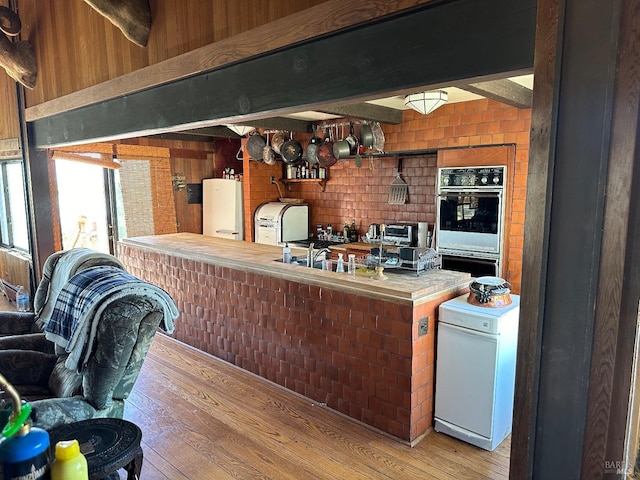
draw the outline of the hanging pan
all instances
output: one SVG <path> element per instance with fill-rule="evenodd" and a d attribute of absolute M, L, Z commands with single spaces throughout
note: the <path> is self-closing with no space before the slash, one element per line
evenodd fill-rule
<path fill-rule="evenodd" d="M 247 141 L 246 148 L 251 158 L 252 158 L 259 162 L 263 162 L 264 148 L 266 144 L 266 140 L 265 137 L 257 133 L 253 133 Z"/>
<path fill-rule="evenodd" d="M 334 165 L 337 161 L 334 155 L 333 149 L 332 132 L 327 128 L 324 142 L 319 145 L 318 150 L 318 158 L 319 164 L 323 167 L 330 167 Z"/>
<path fill-rule="evenodd" d="M 302 157 L 302 153 L 303 149 L 301 144 L 296 140 L 293 139 L 290 133 L 290 140 L 284 142 L 280 148 L 280 152 L 284 163 L 290 165 L 297 163 Z"/>
<path fill-rule="evenodd" d="M 363 123 L 360 127 L 360 143 L 365 149 L 372 148 L 374 141 L 374 137 L 372 129 L 369 124 Z"/>
<path fill-rule="evenodd" d="M 318 147 L 322 140 L 316 136 L 316 127 L 314 124 L 312 127 L 313 133 L 312 137 L 309 141 L 305 154 L 307 162 L 311 165 L 315 165 L 319 163 L 318 158 Z"/>

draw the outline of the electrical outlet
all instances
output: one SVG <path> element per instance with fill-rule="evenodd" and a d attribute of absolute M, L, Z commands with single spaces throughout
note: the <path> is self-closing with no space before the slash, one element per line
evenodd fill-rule
<path fill-rule="evenodd" d="M 270 178 L 270 182 L 271 184 L 275 184 L 275 176 L 271 176 Z"/>
<path fill-rule="evenodd" d="M 428 332 L 428 327 L 429 317 L 425 317 L 418 320 L 418 335 L 419 337 L 427 334 Z"/>

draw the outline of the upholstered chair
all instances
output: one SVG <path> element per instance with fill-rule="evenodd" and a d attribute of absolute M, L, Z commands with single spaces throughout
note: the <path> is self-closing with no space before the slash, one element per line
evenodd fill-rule
<path fill-rule="evenodd" d="M 70 369 L 65 366 L 68 354 L 58 354 L 34 350 L 10 349 L 0 350 L 0 370 L 7 380 L 32 407 L 32 419 L 35 426 L 48 429 L 67 423 L 95 417 L 123 417 L 124 403 L 133 387 L 153 338 L 164 317 L 163 307 L 156 299 L 143 296 L 131 295 L 118 299 L 105 309 L 99 319 L 92 351 L 87 362 L 79 371 Z"/>
<path fill-rule="evenodd" d="M 37 288 L 33 298 L 33 312 L 0 311 L 0 350 L 13 348 L 17 349 L 34 350 L 53 353 L 53 344 L 45 340 L 43 335 L 44 319 L 49 309 L 55 305 L 55 296 L 71 277 L 82 270 L 96 266 L 111 266 L 124 269 L 123 265 L 115 256 L 84 248 L 75 248 L 73 249 L 56 252 L 49 256 L 43 266 L 43 276 Z M 20 336 L 20 338 L 5 338 L 10 336 Z"/>

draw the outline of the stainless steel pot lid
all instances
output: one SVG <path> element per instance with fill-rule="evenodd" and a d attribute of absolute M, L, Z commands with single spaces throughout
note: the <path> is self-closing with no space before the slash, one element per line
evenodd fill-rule
<path fill-rule="evenodd" d="M 478 278 L 470 284 L 470 294 L 469 299 L 470 303 L 477 302 L 480 304 L 490 304 L 494 298 L 504 297 L 508 298 L 510 297 L 511 285 L 506 281 L 499 277 L 485 276 Z"/>
<path fill-rule="evenodd" d="M 487 276 L 477 278 L 470 286 L 470 289 L 475 290 L 482 292 L 487 292 L 494 295 L 498 295 L 510 293 L 511 289 L 511 285 L 505 280 L 499 277 Z"/>

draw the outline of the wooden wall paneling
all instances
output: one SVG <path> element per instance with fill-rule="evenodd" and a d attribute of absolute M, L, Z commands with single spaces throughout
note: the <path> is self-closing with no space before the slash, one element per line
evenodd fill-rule
<path fill-rule="evenodd" d="M 0 70 L 0 97 L 3 107 L 0 113 L 0 139 L 10 139 L 19 138 L 20 134 L 20 130 L 18 116 L 18 108 L 16 82 L 3 71 L 5 70 Z"/>
<path fill-rule="evenodd" d="M 614 10 L 612 17 L 612 32 L 620 24 L 619 39 L 615 47 L 626 54 L 618 56 L 611 133 L 611 145 L 607 153 L 609 160 L 601 260 L 590 376 L 589 397 L 583 454 L 582 472 L 617 473 L 616 462 L 625 463 L 625 434 L 627 429 L 636 340 L 640 290 L 638 272 L 640 268 L 640 248 L 638 244 L 638 195 L 640 191 L 640 166 L 637 161 L 640 157 L 640 79 L 637 74 L 640 67 L 640 40 L 637 34 L 637 27 L 640 23 L 640 0 L 623 1 L 620 12 Z M 631 452 L 633 463 L 628 466 L 627 474 L 635 468 L 635 452 Z M 606 461 L 614 463 L 607 466 Z"/>
<path fill-rule="evenodd" d="M 556 0 L 540 0 L 537 13 L 534 74 L 536 79 L 534 83 L 532 113 L 532 127 L 527 184 L 521 304 L 516 370 L 514 414 L 510 460 L 510 477 L 515 480 L 532 479 L 535 442 L 539 383 L 539 360 L 545 297 L 540 284 L 547 271 L 546 258 L 550 209 L 549 188 L 553 166 L 550 160 L 555 145 L 551 125 L 555 124 L 556 113 L 552 107 L 556 80 L 556 53 L 559 6 Z"/>
<path fill-rule="evenodd" d="M 187 187 L 179 191 L 175 187 L 173 192 L 176 216 L 177 228 L 177 232 L 202 233 L 202 203 L 189 204 L 187 196 Z M 183 158 L 171 156 L 171 172 L 172 176 L 178 174 L 185 175 L 185 184 L 201 184 L 202 180 L 213 176 L 213 170 L 212 165 L 207 159 L 197 158 Z"/>
<path fill-rule="evenodd" d="M 44 80 L 39 82 L 34 90 L 27 92 L 27 105 L 32 106 L 111 80 L 117 85 L 124 86 L 129 82 L 122 82 L 119 77 L 212 43 L 214 39 L 223 40 L 229 36 L 247 31 L 316 5 L 324 0 L 284 1 L 280 0 L 241 2 L 230 0 L 191 0 L 187 2 L 172 0 L 158 0 L 151 2 L 153 22 L 148 44 L 146 48 L 139 47 L 126 39 L 118 29 L 83 1 L 63 2 L 43 2 L 36 0 L 20 0 L 20 10 L 23 28 L 29 32 L 36 52 L 39 75 Z M 233 14 L 224 15 L 228 11 Z"/>
<path fill-rule="evenodd" d="M 516 386 L 515 419 L 512 454 L 513 478 L 606 478 L 607 461 L 620 461 L 622 456 L 607 457 L 604 453 L 609 422 L 607 415 L 609 397 L 612 393 L 610 359 L 615 349 L 615 332 L 620 321 L 620 292 L 611 293 L 623 282 L 624 251 L 614 248 L 620 235 L 625 242 L 627 232 L 620 232 L 616 225 L 628 221 L 628 196 L 621 201 L 620 187 L 629 185 L 629 177 L 620 182 L 621 171 L 629 172 L 628 146 L 617 151 L 623 158 L 614 158 L 610 149 L 623 146 L 612 137 L 612 114 L 628 105 L 627 96 L 637 100 L 637 91 L 629 95 L 617 91 L 616 78 L 619 57 L 620 7 L 623 2 L 589 2 L 567 0 L 560 2 L 541 2 L 538 23 L 531 150 L 522 298 L 520 335 Z M 620 124 L 620 134 L 633 143 L 639 134 L 635 123 Z M 626 99 L 615 104 L 616 92 Z M 632 70 L 637 72 L 637 58 L 634 54 Z M 593 65 L 599 65 L 595 75 L 584 75 L 593 71 Z"/>
<path fill-rule="evenodd" d="M 0 113 L 0 140 L 5 139 L 18 139 L 20 136 L 20 127 L 18 117 L 18 106 L 16 85 L 16 81 L 12 78 L 2 69 L 0 69 L 0 99 L 3 107 Z M 4 6 L 8 6 L 8 0 L 0 0 L 0 5 Z M 25 38 L 24 32 L 20 38 Z"/>

